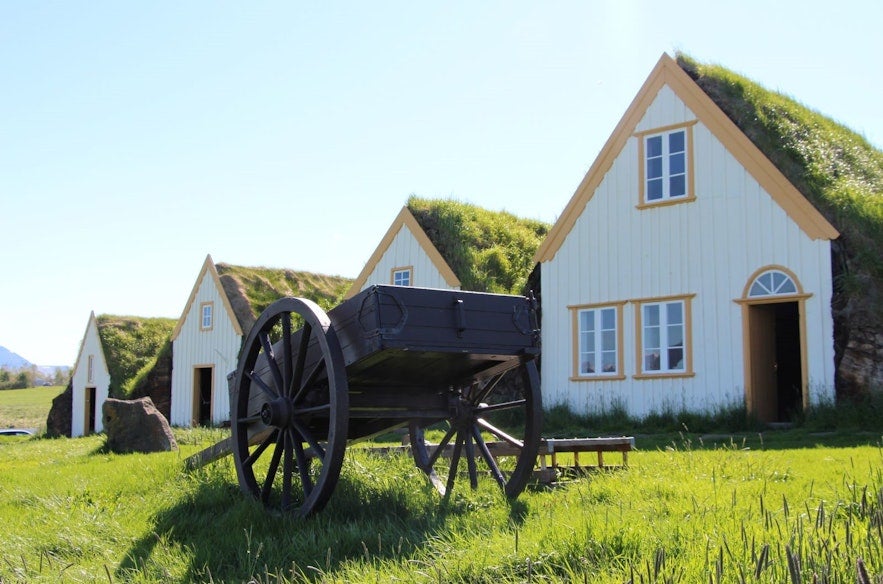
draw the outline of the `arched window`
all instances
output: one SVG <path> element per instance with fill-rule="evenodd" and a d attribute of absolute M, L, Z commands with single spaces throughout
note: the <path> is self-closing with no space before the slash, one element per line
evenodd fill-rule
<path fill-rule="evenodd" d="M 798 294 L 798 290 L 797 286 L 792 277 L 780 270 L 772 269 L 762 273 L 756 277 L 750 286 L 748 296 L 751 297 L 770 296 Z"/>

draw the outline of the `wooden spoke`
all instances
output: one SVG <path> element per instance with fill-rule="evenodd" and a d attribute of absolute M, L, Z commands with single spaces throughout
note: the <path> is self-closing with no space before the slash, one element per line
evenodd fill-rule
<path fill-rule="evenodd" d="M 453 489 L 459 464 L 459 461 L 463 444 L 463 437 L 459 431 L 456 439 L 452 456 L 444 495 L 449 496 Z"/>
<path fill-rule="evenodd" d="M 243 418 L 239 418 L 237 421 L 238 423 L 249 424 L 253 424 L 261 421 L 261 417 L 259 413 L 255 415 Z"/>
<path fill-rule="evenodd" d="M 312 433 L 308 431 L 300 424 L 296 421 L 292 421 L 292 425 L 295 431 L 303 437 L 304 441 L 306 441 L 320 460 L 324 459 L 326 455 L 325 450 L 319 442 L 315 438 Z"/>
<path fill-rule="evenodd" d="M 243 465 L 250 467 L 276 439 L 277 437 L 277 432 L 275 431 L 268 435 L 254 451 L 243 461 Z"/>
<path fill-rule="evenodd" d="M 429 456 L 426 463 L 429 468 L 433 467 L 445 448 L 457 431 L 455 427 L 451 427 L 441 441 L 435 448 L 434 452 Z"/>
<path fill-rule="evenodd" d="M 470 396 L 470 403 L 476 406 L 484 401 L 493 391 L 501 380 L 505 376 L 505 372 L 491 378 L 474 396 Z"/>
<path fill-rule="evenodd" d="M 254 374 L 254 370 L 249 372 L 245 372 L 244 374 L 250 382 L 256 385 L 268 396 L 272 399 L 275 399 L 279 397 L 279 394 L 274 390 L 264 383 L 262 379 L 258 376 Z"/>
<path fill-rule="evenodd" d="M 281 313 L 282 330 L 283 352 L 283 381 L 281 393 L 287 396 L 291 396 L 293 376 L 294 374 L 293 367 L 292 346 L 291 315 L 287 312 Z"/>
<path fill-rule="evenodd" d="M 260 343 L 262 347 L 276 387 L 280 390 L 279 395 L 284 387 L 281 371 L 278 366 L 273 348 L 270 344 L 269 333 L 265 332 L 259 335 Z"/>
<path fill-rule="evenodd" d="M 500 486 L 501 488 L 505 488 L 505 479 L 489 449 L 483 439 L 480 430 L 477 426 L 472 426 L 472 433 L 483 459 L 488 466 L 491 472 L 491 474 Z"/>
<path fill-rule="evenodd" d="M 306 456 L 303 447 L 301 439 L 296 437 L 294 431 L 291 431 L 293 444 L 302 485 L 303 490 L 305 495 L 308 496 L 312 493 L 313 485 L 309 472 L 309 461 Z"/>
<path fill-rule="evenodd" d="M 284 449 L 284 434 L 279 432 L 277 436 L 275 449 L 271 459 L 268 471 L 260 493 L 261 502 L 268 503 L 273 484 Z"/>
<path fill-rule="evenodd" d="M 289 430 L 282 432 L 284 439 L 283 470 L 282 493 L 281 506 L 283 510 L 287 510 L 291 509 L 292 501 L 291 499 L 292 495 L 293 464 L 294 455 L 293 452 L 293 438 Z"/>
<path fill-rule="evenodd" d="M 312 335 L 312 328 L 307 322 L 302 329 L 301 334 L 301 340 L 298 349 L 297 359 L 291 384 L 289 391 L 289 395 L 293 394 L 294 387 L 298 387 L 298 395 L 302 390 L 306 386 L 302 385 L 303 376 L 307 353 Z"/>
<path fill-rule="evenodd" d="M 522 408 L 526 405 L 526 400 L 522 399 L 491 405 L 482 405 L 475 408 L 475 414 L 478 416 L 485 415 L 491 412 L 501 411 L 511 409 Z"/>
<path fill-rule="evenodd" d="M 465 430 L 463 431 L 464 437 L 466 458 L 470 484 L 470 486 L 473 490 L 478 488 L 478 478 L 473 439 L 471 433 Z"/>

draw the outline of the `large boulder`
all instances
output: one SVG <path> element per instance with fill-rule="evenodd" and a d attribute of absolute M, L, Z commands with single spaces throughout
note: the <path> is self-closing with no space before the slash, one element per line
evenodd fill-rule
<path fill-rule="evenodd" d="M 55 437 L 59 437 L 63 436 L 70 437 L 72 433 L 72 385 L 69 383 L 65 390 L 53 399 L 46 423 L 47 427 L 46 432 L 48 436 Z"/>
<path fill-rule="evenodd" d="M 178 447 L 167 420 L 156 408 L 149 396 L 135 400 L 122 400 L 110 398 L 105 401 L 102 407 L 104 428 L 107 435 L 107 447 L 110 451 L 118 453 L 137 452 L 144 453 L 177 450 Z"/>

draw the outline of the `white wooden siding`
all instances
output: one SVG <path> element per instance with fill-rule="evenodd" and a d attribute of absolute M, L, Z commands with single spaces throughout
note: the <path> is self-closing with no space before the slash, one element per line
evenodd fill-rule
<path fill-rule="evenodd" d="M 178 426 L 191 426 L 193 414 L 194 371 L 195 367 L 213 367 L 212 388 L 212 422 L 216 424 L 230 420 L 230 410 L 226 376 L 236 368 L 241 341 L 225 308 L 221 294 L 210 273 L 205 271 L 195 297 L 189 308 L 177 337 L 173 342 L 173 365 L 171 387 L 171 424 Z M 213 328 L 205 331 L 200 330 L 201 317 L 200 306 L 206 302 L 213 302 Z"/>
<path fill-rule="evenodd" d="M 73 370 L 71 379 L 72 389 L 72 405 L 71 436 L 76 437 L 84 435 L 86 431 L 85 424 L 85 405 L 86 387 L 95 387 L 95 432 L 103 432 L 103 425 L 102 406 L 108 397 L 110 381 L 110 377 L 97 328 L 94 318 L 90 318 L 82 343 L 80 354 Z M 88 378 L 88 364 L 90 355 L 93 357 L 93 376 L 90 382 Z"/>
<path fill-rule="evenodd" d="M 420 287 L 439 288 L 447 289 L 451 288 L 447 283 L 441 273 L 407 226 L 403 225 L 363 285 L 362 290 L 373 285 L 382 284 L 391 284 L 391 272 L 393 268 L 412 267 L 412 285 Z"/>
<path fill-rule="evenodd" d="M 776 264 L 792 270 L 805 291 L 813 295 L 806 301 L 808 384 L 811 400 L 834 396 L 833 326 L 830 305 L 832 291 L 829 241 L 809 239 L 701 122 L 693 127 L 696 202 L 638 210 L 638 138 L 629 139 L 553 259 L 542 264 L 543 340 L 542 383 L 546 407 L 562 403 L 579 412 L 601 412 L 620 405 L 638 417 L 668 409 L 710 410 L 744 403 L 744 385 L 741 307 L 732 300 L 739 298 L 750 276 L 761 267 Z M 619 381 L 571 381 L 573 334 L 569 306 L 695 293 L 692 302 L 692 347 L 694 378 L 634 379 L 636 364 L 635 303 L 624 305 L 624 360 L 626 379 Z M 668 87 L 663 87 L 639 124 L 638 131 L 691 121 L 696 117 Z"/>

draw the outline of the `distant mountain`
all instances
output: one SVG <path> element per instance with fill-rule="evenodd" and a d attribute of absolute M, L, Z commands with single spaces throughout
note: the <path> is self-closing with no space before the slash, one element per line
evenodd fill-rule
<path fill-rule="evenodd" d="M 0 346 L 0 367 L 4 367 L 8 369 L 18 369 L 31 366 L 33 364 L 17 354 L 10 351 L 4 347 Z"/>

